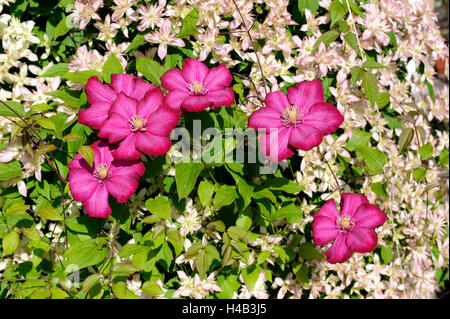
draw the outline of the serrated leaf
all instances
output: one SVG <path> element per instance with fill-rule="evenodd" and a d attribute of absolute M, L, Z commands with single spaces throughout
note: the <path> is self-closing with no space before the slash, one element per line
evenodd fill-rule
<path fill-rule="evenodd" d="M 417 182 L 424 178 L 426 175 L 426 168 L 424 167 L 419 167 L 415 169 L 414 168 L 413 176 L 415 181 Z"/>
<path fill-rule="evenodd" d="M 86 293 L 88 293 L 92 287 L 93 287 L 100 282 L 101 276 L 97 273 L 96 273 L 89 276 L 84 280 L 83 285 L 81 290 Z"/>
<path fill-rule="evenodd" d="M 84 71 L 74 72 L 67 72 L 61 76 L 67 80 L 74 82 L 79 82 L 85 84 L 87 84 L 88 80 L 93 76 L 97 76 L 98 77 L 100 81 L 102 81 L 102 77 L 101 73 L 95 70 L 82 70 Z"/>
<path fill-rule="evenodd" d="M 59 37 L 64 35 L 70 31 L 72 27 L 70 18 L 68 17 L 64 17 L 56 26 L 54 33 L 53 40 L 57 39 Z"/>
<path fill-rule="evenodd" d="M 22 173 L 22 168 L 20 162 L 16 160 L 14 160 L 7 163 L 4 163 L 0 162 L 0 181 L 2 181 L 10 179 L 21 175 Z"/>
<path fill-rule="evenodd" d="M 227 232 L 229 236 L 233 239 L 240 240 L 244 240 L 246 239 L 248 235 L 248 231 L 238 226 L 232 226 L 228 228 Z"/>
<path fill-rule="evenodd" d="M 34 159 L 34 163 L 37 163 L 37 161 L 39 158 L 39 157 L 48 152 L 50 152 L 56 149 L 56 146 L 52 144 L 47 144 L 39 146 L 38 150 L 36 151 Z"/>
<path fill-rule="evenodd" d="M 68 258 L 66 270 L 71 272 L 85 267 L 97 265 L 104 260 L 107 254 L 107 250 L 108 249 L 104 248 L 100 250 L 97 247 L 97 243 L 95 239 L 91 239 L 76 243 L 70 246 L 68 250 L 64 254 L 65 257 Z"/>
<path fill-rule="evenodd" d="M 352 81 L 353 85 L 361 78 L 364 72 L 364 71 L 361 67 L 355 66 L 350 71 L 352 77 Z"/>
<path fill-rule="evenodd" d="M 14 101 L 3 101 L 3 103 L 0 103 L 0 115 L 11 117 L 19 117 L 25 118 L 26 114 L 23 106 L 21 103 Z M 3 104 L 5 103 L 6 105 Z"/>
<path fill-rule="evenodd" d="M 151 295 L 155 295 L 155 296 L 164 294 L 164 292 L 161 288 L 156 282 L 152 281 L 147 281 L 143 284 L 142 289 L 142 291 L 147 294 Z"/>
<path fill-rule="evenodd" d="M 143 34 L 137 34 L 133 39 L 124 52 L 125 53 L 127 53 L 137 48 L 146 42 L 145 38 Z"/>
<path fill-rule="evenodd" d="M 299 12 L 302 12 L 306 9 L 308 9 L 314 16 L 319 8 L 319 1 L 317 0 L 298 0 L 298 6 Z"/>
<path fill-rule="evenodd" d="M 285 218 L 289 223 L 300 223 L 303 218 L 302 210 L 298 207 L 293 204 L 290 204 L 277 210 L 273 216 L 273 219 L 277 220 Z"/>
<path fill-rule="evenodd" d="M 92 167 L 94 162 L 94 152 L 91 146 L 82 146 L 77 149 L 77 153 Z"/>
<path fill-rule="evenodd" d="M 71 132 L 63 137 L 62 140 L 67 142 L 78 141 L 83 140 L 83 139 L 79 134 L 75 132 Z"/>
<path fill-rule="evenodd" d="M 203 207 L 209 206 L 211 202 L 213 194 L 214 194 L 214 187 L 211 183 L 203 181 L 199 183 L 199 184 L 197 192 L 198 195 L 201 203 Z"/>
<path fill-rule="evenodd" d="M 357 38 L 354 32 L 350 31 L 351 32 L 346 33 L 344 37 L 345 40 L 352 49 L 356 52 L 358 52 L 358 45 Z M 359 69 L 361 68 L 357 67 L 355 68 L 359 68 Z"/>
<path fill-rule="evenodd" d="M 384 197 L 388 197 L 389 196 L 386 191 L 384 183 L 378 182 L 370 185 L 371 189 L 377 194 Z"/>
<path fill-rule="evenodd" d="M 222 185 L 217 191 L 215 196 L 214 198 L 213 211 L 217 211 L 219 209 L 224 206 L 227 206 L 233 203 L 237 197 L 236 187 L 234 186 L 226 185 Z"/>
<path fill-rule="evenodd" d="M 392 252 L 392 248 L 389 246 L 382 246 L 381 249 L 381 256 L 384 264 L 389 264 L 389 263 L 392 259 L 393 255 Z"/>
<path fill-rule="evenodd" d="M 366 60 L 362 65 L 363 68 L 386 68 L 386 66 L 377 62 L 373 60 Z"/>
<path fill-rule="evenodd" d="M 421 147 L 420 146 L 419 152 L 422 159 L 428 159 L 433 157 L 433 147 L 431 143 L 429 142 Z"/>
<path fill-rule="evenodd" d="M 387 106 L 390 102 L 390 97 L 388 93 L 386 92 L 380 92 L 377 97 L 376 99 L 376 103 L 379 110 L 380 108 L 380 110 Z"/>
<path fill-rule="evenodd" d="M 329 12 L 331 17 L 331 23 L 330 28 L 332 28 L 335 23 L 340 20 L 346 15 L 346 11 L 339 0 L 333 0 L 329 8 Z"/>
<path fill-rule="evenodd" d="M 334 30 L 331 30 L 324 33 L 316 40 L 312 53 L 314 54 L 317 50 L 319 46 L 320 43 L 322 42 L 327 45 L 331 43 L 336 40 L 339 36 L 339 32 L 338 32 Z"/>
<path fill-rule="evenodd" d="M 367 171 L 371 174 L 380 174 L 384 172 L 383 169 L 384 166 L 387 162 L 387 155 L 377 149 L 371 148 L 373 147 L 360 147 L 362 148 L 358 148 L 357 152 L 365 159 L 367 166 Z"/>
<path fill-rule="evenodd" d="M 205 278 L 211 264 L 212 260 L 211 256 L 204 250 L 201 250 L 200 252 L 195 259 L 195 267 L 199 273 L 202 278 Z"/>

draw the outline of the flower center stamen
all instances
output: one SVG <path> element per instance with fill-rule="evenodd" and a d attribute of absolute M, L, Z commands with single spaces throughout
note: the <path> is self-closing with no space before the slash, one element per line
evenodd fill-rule
<path fill-rule="evenodd" d="M 194 81 L 191 83 L 190 83 L 187 85 L 191 95 L 195 95 L 198 96 L 200 95 L 204 95 L 208 93 L 208 89 L 204 86 L 202 82 Z"/>
<path fill-rule="evenodd" d="M 303 113 L 299 107 L 295 105 L 291 105 L 291 106 L 285 108 L 282 114 L 281 113 L 281 118 L 282 124 L 286 127 L 296 127 L 303 122 L 304 118 L 304 114 Z"/>
<path fill-rule="evenodd" d="M 351 216 L 347 215 L 341 215 L 343 216 L 339 216 L 336 220 L 336 225 L 339 230 L 340 233 L 344 233 L 348 232 L 352 230 L 355 224 L 354 220 Z"/>
<path fill-rule="evenodd" d="M 98 180 L 98 183 L 102 185 L 102 184 L 112 176 L 112 173 L 110 169 L 109 170 L 109 165 L 101 163 L 102 164 L 97 165 L 93 174 Z"/>
<path fill-rule="evenodd" d="M 141 131 L 146 131 L 145 125 L 146 126 L 147 124 L 147 120 L 143 118 L 139 115 L 134 115 L 129 121 L 130 129 L 132 132 Z"/>

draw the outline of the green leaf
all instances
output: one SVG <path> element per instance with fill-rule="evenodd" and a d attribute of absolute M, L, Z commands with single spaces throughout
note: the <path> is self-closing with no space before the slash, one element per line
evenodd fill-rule
<path fill-rule="evenodd" d="M 181 31 L 177 35 L 177 37 L 181 37 L 200 34 L 196 28 L 199 16 L 199 11 L 197 7 L 194 8 L 194 9 L 190 11 L 188 15 L 183 19 L 182 23 L 182 27 Z"/>
<path fill-rule="evenodd" d="M 137 34 L 133 39 L 124 52 L 125 53 L 127 53 L 137 48 L 146 42 L 145 38 L 143 34 Z"/>
<path fill-rule="evenodd" d="M 94 158 L 94 152 L 91 146 L 82 146 L 77 149 L 77 153 L 92 167 L 93 166 Z"/>
<path fill-rule="evenodd" d="M 380 92 L 377 97 L 376 99 L 376 103 L 379 110 L 380 108 L 380 110 L 387 106 L 390 102 L 390 97 L 388 93 L 386 92 Z"/>
<path fill-rule="evenodd" d="M 211 202 L 213 194 L 214 194 L 214 187 L 211 183 L 203 181 L 199 183 L 198 190 L 197 192 L 201 203 L 203 207 L 209 206 Z"/>
<path fill-rule="evenodd" d="M 433 147 L 431 143 L 429 142 L 421 147 L 420 146 L 419 152 L 422 159 L 428 159 L 433 157 Z"/>
<path fill-rule="evenodd" d="M 74 132 L 71 132 L 63 137 L 62 140 L 68 142 L 77 141 L 79 141 L 83 140 L 83 136 L 82 138 L 78 133 Z"/>
<path fill-rule="evenodd" d="M 344 37 L 344 38 L 351 48 L 356 52 L 358 52 L 358 43 L 357 38 L 354 32 L 350 31 L 351 32 L 346 33 Z M 362 73 L 362 69 L 356 66 L 353 68 L 357 68 L 361 70 Z M 354 82 L 356 82 L 355 80 Z"/>
<path fill-rule="evenodd" d="M 43 145 L 39 146 L 38 150 L 36 151 L 34 159 L 34 163 L 36 164 L 40 156 L 48 152 L 52 151 L 56 149 L 56 146 L 52 144 L 45 144 L 47 145 Z"/>
<path fill-rule="evenodd" d="M 273 216 L 273 220 L 274 218 L 276 220 L 285 218 L 289 223 L 300 223 L 303 218 L 303 216 L 301 208 L 294 205 L 295 204 L 290 204 L 277 210 Z"/>
<path fill-rule="evenodd" d="M 7 180 L 21 175 L 22 173 L 22 168 L 20 162 L 16 160 L 14 160 L 7 163 L 4 163 L 0 162 L 0 181 Z"/>
<path fill-rule="evenodd" d="M 76 270 L 76 269 L 80 269 L 85 267 L 97 265 L 104 260 L 107 254 L 107 247 L 100 250 L 97 247 L 97 242 L 93 239 L 83 241 L 71 245 L 64 255 L 67 259 L 68 257 L 67 265 L 75 265 L 68 268 L 67 269 L 72 272 Z"/>
<path fill-rule="evenodd" d="M 377 62 L 373 60 L 366 60 L 362 65 L 363 68 L 377 68 L 375 69 L 382 68 L 386 68 L 386 66 Z"/>
<path fill-rule="evenodd" d="M 433 102 L 435 102 L 435 98 L 433 85 L 427 80 L 425 80 L 425 83 L 427 87 L 430 97 L 431 98 Z"/>
<path fill-rule="evenodd" d="M 210 266 L 212 262 L 212 258 L 211 257 L 205 250 L 201 250 L 200 252 L 195 259 L 195 267 L 199 273 L 202 278 L 205 278 Z"/>
<path fill-rule="evenodd" d="M 438 165 L 440 165 L 442 167 L 447 167 L 445 166 L 449 165 L 449 150 L 445 148 L 440 152 L 439 156 Z"/>
<path fill-rule="evenodd" d="M 31 299 L 47 299 L 51 297 L 51 290 L 47 288 L 36 288 L 31 295 Z"/>
<path fill-rule="evenodd" d="M 17 248 L 19 244 L 19 236 L 15 231 L 11 231 L 4 237 L 2 241 L 3 251 L 3 255 L 5 256 L 13 253 Z"/>
<path fill-rule="evenodd" d="M 345 148 L 349 151 L 354 151 L 358 148 L 362 147 L 367 146 L 371 138 L 372 134 L 361 129 L 358 129 L 352 133 L 352 137 L 347 141 L 347 144 Z"/>
<path fill-rule="evenodd" d="M 248 231 L 243 228 L 239 226 L 232 226 L 228 228 L 227 233 L 232 239 L 240 240 L 244 240 L 246 239 L 248 235 Z"/>
<path fill-rule="evenodd" d="M 80 97 L 78 97 L 79 92 L 67 89 L 65 90 L 60 90 L 49 92 L 46 93 L 46 94 L 60 99 L 72 106 L 79 107 L 85 103 Z"/>
<path fill-rule="evenodd" d="M 142 292 L 146 293 L 147 294 L 156 296 L 165 294 L 164 293 L 164 292 L 161 288 L 156 282 L 149 280 L 144 283 L 142 287 Z"/>
<path fill-rule="evenodd" d="M 353 85 L 361 78 L 364 72 L 364 71 L 361 67 L 355 66 L 351 69 L 351 71 L 350 72 L 352 76 L 352 81 Z"/>
<path fill-rule="evenodd" d="M 419 167 L 415 169 L 414 168 L 413 176 L 415 181 L 417 182 L 426 176 L 426 168 L 424 167 Z"/>
<path fill-rule="evenodd" d="M 360 147 L 362 148 L 358 148 L 357 152 L 361 154 L 365 160 L 367 165 L 368 171 L 371 174 L 380 174 L 384 172 L 383 169 L 384 166 L 387 162 L 387 158 L 386 154 L 385 154 L 377 149 L 376 149 L 369 147 Z"/>
<path fill-rule="evenodd" d="M 320 42 L 325 42 L 323 43 L 327 45 L 329 44 L 336 40 L 339 36 L 339 32 L 338 32 L 334 30 L 330 30 L 322 34 L 316 41 L 314 45 L 313 52 L 312 51 L 313 55 L 317 50 L 319 46 Z"/>
<path fill-rule="evenodd" d="M 160 78 L 165 72 L 166 71 L 164 67 L 159 64 L 158 62 L 151 60 L 150 59 L 141 57 L 137 59 L 136 66 L 136 70 L 153 83 L 159 85 L 161 84 Z"/>
<path fill-rule="evenodd" d="M 23 118 L 25 118 L 26 114 L 23 106 L 21 103 L 14 101 L 5 101 L 3 102 L 9 106 L 9 108 L 2 103 L 0 103 L 0 115 L 11 117 L 18 117 L 18 115 Z M 13 111 L 9 110 L 10 107 Z"/>
<path fill-rule="evenodd" d="M 306 9 L 308 9 L 314 16 L 319 8 L 319 1 L 317 0 L 298 0 L 298 6 L 299 12 L 302 12 Z"/>
<path fill-rule="evenodd" d="M 300 257 L 307 260 L 318 259 L 322 258 L 322 256 L 316 249 L 314 244 L 306 242 L 306 243 L 301 244 L 298 250 L 298 253 Z"/>
<path fill-rule="evenodd" d="M 368 99 L 371 103 L 373 106 L 377 98 L 379 92 L 378 87 L 378 83 L 376 77 L 372 73 L 368 72 L 364 72 L 363 75 L 363 85 L 364 91 Z"/>
<path fill-rule="evenodd" d="M 66 63 L 59 63 L 50 67 L 47 71 L 40 75 L 40 77 L 50 77 L 61 76 L 67 72 L 69 71 L 69 69 Z"/>
<path fill-rule="evenodd" d="M 411 128 L 405 128 L 400 135 L 399 140 L 399 153 L 406 149 L 408 147 L 412 140 L 414 135 L 414 130 Z"/>
<path fill-rule="evenodd" d="M 167 197 L 163 196 L 159 196 L 157 197 L 151 200 L 151 198 L 146 201 L 145 204 L 148 210 L 153 214 L 159 217 L 167 220 L 171 220 L 171 210 L 170 203 Z"/>
<path fill-rule="evenodd" d="M 83 70 L 85 71 L 75 72 L 67 72 L 61 76 L 67 80 L 74 82 L 79 82 L 85 84 L 87 84 L 88 80 L 93 76 L 97 76 L 101 82 L 102 78 L 103 79 L 101 73 L 95 70 Z"/>
<path fill-rule="evenodd" d="M 213 211 L 215 211 L 224 206 L 227 206 L 234 202 L 234 201 L 237 197 L 236 187 L 234 186 L 226 185 L 222 185 L 217 191 L 215 196 L 214 199 Z"/>
<path fill-rule="evenodd" d="M 191 192 L 195 185 L 198 177 L 201 171 L 203 170 L 204 166 L 202 163 L 185 163 L 181 162 L 176 165 L 175 169 L 175 173 L 176 185 L 178 194 L 178 198 L 181 199 L 187 196 Z"/>
<path fill-rule="evenodd" d="M 126 262 L 121 262 L 123 263 L 118 263 L 114 265 L 113 269 L 114 273 L 121 274 L 125 274 L 129 276 L 130 275 L 138 271 L 138 269 L 131 264 Z"/>
<path fill-rule="evenodd" d="M 392 259 L 393 255 L 392 252 L 392 248 L 389 246 L 382 246 L 381 249 L 381 256 L 384 263 L 385 264 L 389 264 L 389 263 Z"/>
<path fill-rule="evenodd" d="M 57 39 L 59 37 L 64 35 L 69 32 L 72 28 L 72 26 L 70 18 L 66 17 L 64 17 L 57 25 L 54 33 L 53 40 Z"/>
<path fill-rule="evenodd" d="M 343 6 L 339 0 L 333 0 L 329 8 L 329 12 L 331 17 L 331 23 L 330 28 L 332 28 L 335 23 L 340 20 L 346 15 L 346 11 Z"/>
<path fill-rule="evenodd" d="M 304 283 L 304 284 L 308 284 L 309 282 L 309 270 L 307 265 L 305 264 L 303 264 L 297 263 L 293 268 L 294 273 L 297 279 Z"/>
<path fill-rule="evenodd" d="M 264 182 L 263 187 L 268 188 L 271 190 L 280 190 L 290 194 L 294 194 L 300 192 L 304 190 L 304 187 L 288 179 L 280 177 L 275 177 L 277 178 L 272 178 L 268 179 Z"/>
<path fill-rule="evenodd" d="M 100 274 L 96 273 L 89 276 L 84 280 L 83 285 L 81 290 L 86 293 L 88 293 L 90 289 L 100 282 L 101 277 Z"/>
<path fill-rule="evenodd" d="M 386 188 L 384 184 L 380 182 L 378 182 L 370 185 L 371 189 L 378 195 L 385 197 L 387 197 L 389 196 L 386 191 Z"/>
<path fill-rule="evenodd" d="M 123 68 L 118 58 L 113 54 L 111 54 L 106 61 L 103 67 L 102 72 L 102 76 L 104 80 L 107 84 L 111 82 L 111 74 L 119 74 L 123 73 Z"/>
<path fill-rule="evenodd" d="M 41 207 L 37 213 L 37 214 L 39 217 L 48 219 L 54 221 L 59 221 L 64 219 L 56 209 L 51 206 L 47 206 L 45 207 Z"/>

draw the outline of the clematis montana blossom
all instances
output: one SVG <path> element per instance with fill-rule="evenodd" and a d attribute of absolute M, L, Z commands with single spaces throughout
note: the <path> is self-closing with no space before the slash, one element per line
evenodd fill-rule
<path fill-rule="evenodd" d="M 149 90 L 156 88 L 155 86 L 144 81 L 135 76 L 127 74 L 111 74 L 111 86 L 106 84 L 102 84 L 96 76 L 91 77 L 88 81 L 85 90 L 90 106 L 86 109 L 80 110 L 78 121 L 83 124 L 87 125 L 94 129 L 99 130 L 109 117 L 109 111 L 117 96 L 121 92 L 127 96 L 138 100 L 144 97 Z"/>
<path fill-rule="evenodd" d="M 281 161 L 294 154 L 296 148 L 307 151 L 320 144 L 324 136 L 332 133 L 337 130 L 342 123 L 344 119 L 336 107 L 324 102 L 324 92 L 322 84 L 319 80 L 300 82 L 294 87 L 289 88 L 287 95 L 279 91 L 269 93 L 265 99 L 266 107 L 260 109 L 256 111 L 249 117 L 248 126 L 255 129 L 265 129 L 264 133 L 259 135 L 259 142 L 261 150 L 274 162 Z"/>
<path fill-rule="evenodd" d="M 233 80 L 229 70 L 222 64 L 216 67 L 210 69 L 200 61 L 195 59 L 187 58 L 184 63 L 181 72 L 178 68 L 174 68 L 166 72 L 161 78 L 162 86 L 169 91 L 164 100 L 164 104 L 180 113 L 183 111 L 198 112 L 202 111 L 209 107 L 213 110 L 217 107 L 230 106 L 234 101 L 234 93 L 232 88 L 227 88 Z"/>
<path fill-rule="evenodd" d="M 82 202 L 85 210 L 89 216 L 94 217 L 107 218 L 112 212 L 108 202 L 109 195 L 113 196 L 119 203 L 124 203 L 136 190 L 138 186 L 138 179 L 145 173 L 145 168 L 142 162 L 134 161 L 122 161 L 114 159 L 112 153 L 113 149 L 110 144 L 103 140 L 98 141 L 91 145 L 94 152 L 94 162 L 92 168 L 80 155 L 76 155 L 72 161 L 68 164 L 69 170 L 68 181 L 69 179 L 69 187 L 74 200 Z"/>
<path fill-rule="evenodd" d="M 326 252 L 327 261 L 331 263 L 342 263 L 351 257 L 353 252 L 366 253 L 374 250 L 377 244 L 378 237 L 376 232 L 372 229 L 384 224 L 387 217 L 377 206 L 369 203 L 366 197 L 360 194 L 344 193 L 341 199 L 341 212 L 338 213 L 335 201 L 331 199 L 326 202 L 314 216 L 312 227 L 314 243 L 318 245 L 327 245 L 329 242 L 334 241 L 330 248 Z"/>
<path fill-rule="evenodd" d="M 176 126 L 180 116 L 173 110 L 163 105 L 164 94 L 159 88 L 153 88 L 148 91 L 142 99 L 138 100 L 129 96 L 123 92 L 119 93 L 110 110 L 110 117 L 103 125 L 98 135 L 101 138 L 107 138 L 110 143 L 120 143 L 118 147 L 114 152 L 114 158 L 124 160 L 135 160 L 140 158 L 143 153 L 154 156 L 160 156 L 166 154 L 171 146 L 170 133 Z"/>

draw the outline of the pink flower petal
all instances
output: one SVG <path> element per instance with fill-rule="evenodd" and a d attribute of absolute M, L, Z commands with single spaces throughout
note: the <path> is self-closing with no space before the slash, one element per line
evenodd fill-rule
<path fill-rule="evenodd" d="M 366 228 L 360 227 L 354 227 L 351 232 L 347 233 L 347 237 L 346 242 L 347 247 L 352 250 L 359 253 L 366 253 L 374 250 L 377 244 L 378 236 L 374 230 Z"/>
<path fill-rule="evenodd" d="M 72 196 L 75 201 L 87 201 L 90 197 L 96 190 L 99 185 L 97 180 L 94 177 L 88 170 L 79 168 L 70 168 L 68 177 L 69 181 L 69 186 Z"/>
<path fill-rule="evenodd" d="M 324 103 L 324 92 L 322 83 L 316 79 L 311 81 L 306 81 L 298 83 L 295 88 L 288 88 L 288 96 L 290 104 L 296 105 L 307 111 L 313 104 L 318 103 Z"/>
<path fill-rule="evenodd" d="M 161 107 L 153 113 L 152 113 L 149 119 L 148 123 L 146 127 L 148 131 L 154 135 L 163 136 L 168 136 L 171 132 L 177 125 L 179 119 L 179 115 L 173 110 L 167 107 Z"/>
<path fill-rule="evenodd" d="M 349 259 L 352 255 L 352 251 L 346 246 L 346 242 L 347 234 L 340 234 L 331 246 L 325 253 L 328 262 L 333 263 L 340 263 L 344 262 Z"/>
<path fill-rule="evenodd" d="M 169 137 L 165 136 L 157 136 L 152 134 L 148 132 L 144 132 L 137 135 L 136 144 L 137 149 L 142 152 L 148 155 L 153 156 L 161 156 L 166 154 L 169 150 L 171 146 L 171 141 Z"/>
<path fill-rule="evenodd" d="M 88 81 L 85 88 L 86 95 L 89 103 L 92 104 L 100 102 L 106 102 L 111 104 L 116 96 L 116 92 L 107 85 L 100 82 L 97 76 L 92 76 Z"/>
<path fill-rule="evenodd" d="M 337 130 L 344 120 L 344 118 L 338 110 L 337 108 L 327 103 L 316 103 L 310 107 L 309 112 L 305 115 L 304 119 L 304 123 L 315 127 L 321 130 L 324 135 L 331 134 Z"/>
<path fill-rule="evenodd" d="M 125 118 L 130 119 L 135 115 L 137 114 L 137 101 L 134 99 L 129 97 L 123 93 L 119 93 L 116 100 L 112 105 L 110 112 L 110 114 L 115 113 L 119 114 Z"/>
<path fill-rule="evenodd" d="M 188 91 L 187 84 L 182 75 L 181 71 L 177 68 L 174 68 L 170 70 L 164 73 L 164 75 L 160 78 L 162 86 L 167 90 L 172 91 L 179 90 L 177 91 L 182 91 L 188 93 Z"/>
<path fill-rule="evenodd" d="M 299 125 L 299 127 L 291 129 L 291 133 L 289 141 L 289 144 L 293 146 L 302 150 L 307 151 L 317 146 L 322 142 L 323 136 L 322 132 L 319 129 L 304 123 Z"/>
<path fill-rule="evenodd" d="M 248 120 L 248 127 L 256 129 L 261 128 L 281 128 L 282 126 L 281 118 L 280 117 L 281 115 L 279 111 L 271 107 L 266 106 L 255 111 L 251 114 Z"/>
<path fill-rule="evenodd" d="M 191 83 L 195 81 L 199 82 L 203 82 L 209 71 L 207 66 L 201 62 L 199 60 L 190 58 L 186 58 L 183 65 L 181 72 L 182 75 L 184 79 L 187 83 Z"/>
<path fill-rule="evenodd" d="M 142 153 L 137 150 L 136 147 L 136 141 L 137 137 L 140 133 L 136 134 L 136 133 L 128 135 L 121 143 L 120 143 L 118 148 L 114 151 L 113 155 L 115 159 L 122 160 L 137 160 L 141 158 L 142 154 Z"/>
<path fill-rule="evenodd" d="M 182 106 L 186 111 L 193 112 L 200 112 L 204 110 L 208 107 L 213 104 L 211 101 L 204 96 L 190 96 L 183 100 Z"/>
<path fill-rule="evenodd" d="M 359 207 L 363 204 L 368 203 L 368 201 L 366 197 L 360 194 L 352 193 L 343 193 L 341 197 L 341 215 L 345 214 L 353 217 Z"/>
<path fill-rule="evenodd" d="M 282 127 L 266 134 L 260 134 L 259 139 L 259 144 L 262 152 L 268 156 L 272 162 L 278 162 L 283 160 L 293 155 L 294 154 L 291 149 L 288 148 L 290 129 Z"/>
<path fill-rule="evenodd" d="M 142 99 L 148 91 L 157 88 L 156 86 L 146 82 L 139 78 L 137 78 L 135 83 L 135 87 L 133 92 L 130 96 L 135 99 L 138 100 Z"/>
<path fill-rule="evenodd" d="M 329 218 L 334 224 L 339 215 L 339 214 L 337 210 L 336 203 L 334 199 L 330 199 L 325 202 L 325 203 L 313 216 L 315 217 L 313 218 L 321 217 L 325 217 Z"/>
<path fill-rule="evenodd" d="M 91 217 L 107 218 L 112 212 L 108 202 L 108 192 L 105 185 L 99 185 L 95 192 L 93 192 L 89 199 L 83 202 L 83 205 L 88 215 Z"/>
<path fill-rule="evenodd" d="M 360 205 L 354 215 L 355 227 L 375 228 L 381 226 L 386 222 L 387 216 L 382 212 L 380 208 L 372 204 L 366 203 L 361 205 Z"/>
<path fill-rule="evenodd" d="M 315 245 L 327 245 L 331 241 L 336 239 L 339 234 L 339 230 L 336 226 L 335 220 L 329 218 L 324 216 L 317 216 L 319 217 L 314 216 L 314 220 L 312 224 L 313 237 Z"/>
<path fill-rule="evenodd" d="M 130 131 L 130 127 L 127 119 L 117 113 L 113 113 L 103 126 L 97 136 L 101 138 L 106 138 L 111 143 L 115 143 L 121 141 L 129 135 L 134 133 Z"/>
<path fill-rule="evenodd" d="M 114 173 L 111 177 L 105 184 L 108 191 L 119 203 L 123 203 L 127 201 L 136 190 L 139 184 L 132 176 L 120 175 Z"/>
<path fill-rule="evenodd" d="M 229 86 L 232 80 L 232 77 L 230 72 L 227 67 L 223 64 L 219 65 L 219 66 L 211 68 L 208 73 L 204 80 L 204 83 L 206 87 L 209 91 L 217 91 L 222 90 Z"/>
<path fill-rule="evenodd" d="M 232 88 L 227 88 L 229 89 L 210 92 L 208 92 L 204 97 L 213 103 L 210 107 L 213 111 L 216 107 L 229 106 L 235 101 L 234 92 Z"/>
<path fill-rule="evenodd" d="M 108 113 L 111 106 L 111 102 L 97 102 L 92 104 L 86 109 L 79 110 L 78 115 L 78 119 L 79 123 L 86 125 L 94 129 L 99 130 L 104 124 L 108 117 Z"/>
<path fill-rule="evenodd" d="M 171 91 L 165 96 L 164 101 L 164 105 L 179 113 L 181 113 L 180 107 L 184 100 L 191 96 L 188 93 L 184 91 L 174 90 L 176 91 Z"/>
<path fill-rule="evenodd" d="M 94 155 L 94 165 L 103 164 L 110 165 L 111 163 L 114 159 L 112 155 L 111 149 L 111 145 L 106 141 L 105 140 L 101 140 L 92 144 L 91 147 L 93 149 Z"/>
<path fill-rule="evenodd" d="M 81 156 L 82 155 L 77 154 L 67 166 L 67 167 L 71 169 L 74 168 L 84 169 L 90 171 L 91 173 L 92 169 L 89 165 Z"/>
<path fill-rule="evenodd" d="M 270 107 L 275 109 L 275 110 L 279 111 L 280 115 L 283 112 L 286 107 L 290 106 L 290 104 L 286 95 L 280 91 L 275 91 L 277 92 L 272 92 L 266 95 L 265 101 L 266 107 Z"/>
<path fill-rule="evenodd" d="M 137 114 L 142 116 L 143 118 L 148 119 L 151 115 L 154 112 L 163 104 L 164 96 L 163 92 L 158 87 L 147 92 L 145 96 L 142 100 L 140 100 L 137 106 Z"/>
<path fill-rule="evenodd" d="M 141 160 L 133 161 L 128 161 L 116 160 L 112 162 L 112 166 L 111 167 L 113 174 L 115 174 L 129 176 L 133 177 L 134 179 L 138 179 L 143 176 L 143 175 L 145 171 L 145 167 Z"/>
<path fill-rule="evenodd" d="M 132 75 L 126 74 L 112 74 L 111 77 L 111 85 L 117 93 L 118 93 L 122 92 L 128 96 L 132 96 L 135 91 L 135 87 L 136 77 Z"/>

